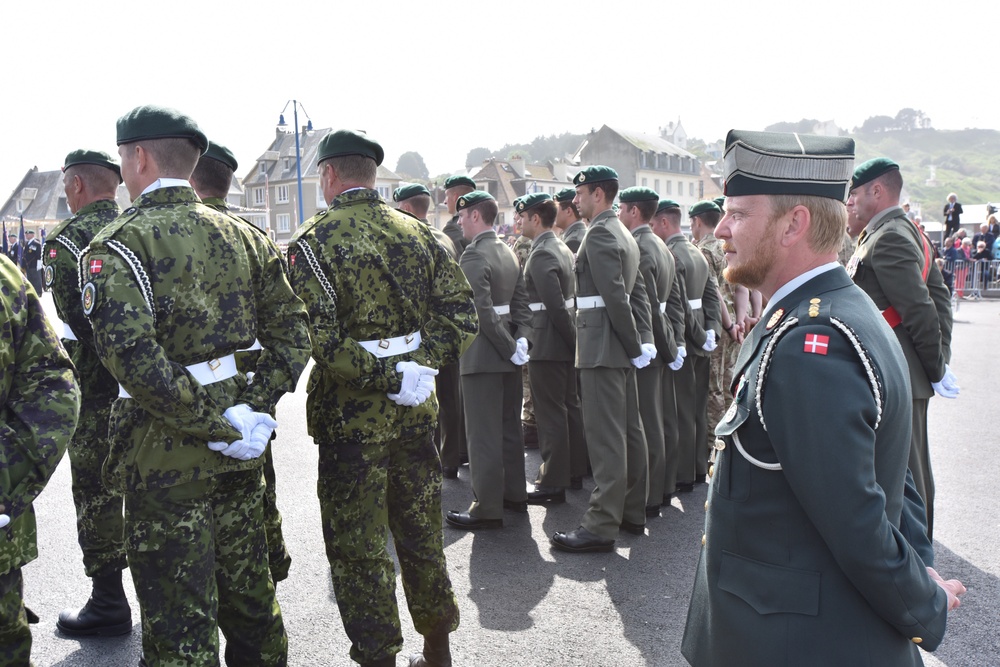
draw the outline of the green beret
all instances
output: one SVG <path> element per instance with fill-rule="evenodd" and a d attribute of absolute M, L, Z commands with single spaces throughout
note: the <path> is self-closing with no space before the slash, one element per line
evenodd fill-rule
<path fill-rule="evenodd" d="M 396 202 L 401 202 L 407 199 L 420 195 L 430 195 L 429 191 L 424 185 L 417 183 L 408 184 L 395 189 L 393 193 L 393 200 Z"/>
<path fill-rule="evenodd" d="M 233 172 L 237 171 L 238 164 L 233 153 L 226 147 L 210 141 L 207 149 L 203 156 L 205 158 L 210 158 L 222 163 Z"/>
<path fill-rule="evenodd" d="M 587 183 L 594 183 L 603 181 L 618 180 L 618 175 L 616 171 L 610 167 L 597 165 L 588 167 L 582 170 L 574 177 L 573 182 L 575 186 Z"/>
<path fill-rule="evenodd" d="M 26 229 L 25 232 L 26 235 L 34 235 L 35 233 L 33 229 Z"/>
<path fill-rule="evenodd" d="M 375 141 L 363 133 L 350 130 L 336 130 L 323 137 L 319 145 L 317 163 L 322 162 L 327 159 L 344 156 L 357 155 L 373 159 L 377 165 L 381 165 L 384 158 L 383 148 Z"/>
<path fill-rule="evenodd" d="M 688 211 L 688 217 L 694 217 L 707 212 L 713 211 L 721 213 L 721 209 L 714 201 L 708 200 L 703 200 L 690 207 Z"/>
<path fill-rule="evenodd" d="M 117 120 L 117 145 L 162 138 L 184 138 L 190 140 L 204 153 L 208 146 L 208 140 L 193 119 L 169 108 L 148 105 L 137 107 Z"/>
<path fill-rule="evenodd" d="M 881 157 L 869 160 L 858 166 L 854 171 L 852 180 L 850 186 L 850 190 L 853 190 L 872 181 L 885 173 L 894 169 L 898 170 L 900 165 L 887 158 Z"/>
<path fill-rule="evenodd" d="M 551 201 L 552 197 L 546 193 L 533 193 L 524 196 L 517 199 L 515 205 L 515 209 L 518 213 L 522 213 L 540 204 L 545 201 Z"/>
<path fill-rule="evenodd" d="M 724 210 L 724 208 L 725 196 L 720 196 L 713 199 L 714 203 L 718 206 L 720 210 Z"/>
<path fill-rule="evenodd" d="M 725 196 L 784 194 L 827 197 L 842 201 L 846 200 L 854 162 L 854 140 L 847 137 L 835 137 L 790 133 L 731 130 L 727 136 L 724 163 Z"/>
<path fill-rule="evenodd" d="M 571 187 L 567 187 L 559 191 L 554 197 L 556 202 L 565 203 L 571 202 L 575 199 L 576 192 L 575 188 Z"/>
<path fill-rule="evenodd" d="M 66 156 L 62 170 L 63 172 L 71 166 L 83 164 L 90 164 L 104 167 L 113 171 L 117 174 L 120 183 L 122 181 L 120 165 L 113 157 L 102 151 L 95 151 L 79 149 L 71 152 Z"/>
<path fill-rule="evenodd" d="M 643 201 L 659 201 L 659 196 L 657 192 L 647 187 L 636 186 L 625 189 L 619 193 L 619 201 L 622 203 L 631 203 Z"/>
<path fill-rule="evenodd" d="M 494 200 L 494 197 L 487 192 L 478 190 L 476 190 L 459 197 L 456 207 L 459 211 L 470 207 L 485 201 Z"/>
<path fill-rule="evenodd" d="M 459 186 L 467 186 L 475 189 L 476 185 L 474 181 L 467 176 L 457 175 L 456 176 L 452 176 L 446 179 L 444 183 L 444 189 L 448 189 Z"/>
<path fill-rule="evenodd" d="M 670 209 L 680 209 L 680 205 L 672 199 L 660 199 L 656 210 L 656 214 L 657 214 Z"/>

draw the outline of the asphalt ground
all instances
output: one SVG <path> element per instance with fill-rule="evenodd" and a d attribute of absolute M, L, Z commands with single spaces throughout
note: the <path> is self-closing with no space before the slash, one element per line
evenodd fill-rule
<path fill-rule="evenodd" d="M 565 505 L 530 508 L 527 515 L 506 513 L 504 529 L 475 533 L 443 528 L 449 569 L 461 611 L 461 627 L 451 636 L 456 667 L 593 665 L 598 667 L 683 666 L 680 645 L 704 521 L 705 485 L 675 500 L 660 518 L 649 520 L 645 537 L 622 534 L 611 554 L 573 555 L 551 550 L 548 539 L 553 532 L 575 528 L 586 508 L 592 483 L 588 478 L 583 491 L 570 491 Z M 960 609 L 951 613 L 947 638 L 935 654 L 923 654 L 929 667 L 1000 666 L 1000 505 L 996 483 L 1000 468 L 1000 441 L 993 411 L 998 409 L 994 382 L 1000 379 L 1000 301 L 962 302 L 956 315 L 953 368 L 963 389 L 959 400 L 936 399 L 930 403 L 929 432 L 937 488 L 935 549 L 939 573 L 961 579 L 969 589 Z M 279 506 L 283 514 L 285 538 L 293 558 L 290 576 L 277 590 L 289 639 L 290 666 L 352 666 L 329 576 L 315 491 L 317 452 L 305 428 L 305 379 L 296 393 L 285 397 L 278 407 L 278 437 L 274 446 Z M 141 644 L 138 608 L 130 579 L 125 582 L 136 623 L 130 635 L 108 639 L 72 639 L 61 636 L 54 627 L 60 609 L 84 604 L 90 592 L 76 541 L 74 506 L 71 500 L 69 462 L 66 456 L 37 502 L 40 558 L 24 568 L 25 601 L 42 619 L 34 628 L 33 658 L 37 667 L 112 667 L 137 665 Z M 472 496 L 466 467 L 457 480 L 444 480 L 443 508 L 465 510 Z M 398 584 L 405 645 L 396 665 L 406 665 L 405 656 L 420 649 L 422 640 L 414 631 Z M 525 459 L 526 477 L 533 478 L 539 461 L 537 451 L 528 450 Z"/>

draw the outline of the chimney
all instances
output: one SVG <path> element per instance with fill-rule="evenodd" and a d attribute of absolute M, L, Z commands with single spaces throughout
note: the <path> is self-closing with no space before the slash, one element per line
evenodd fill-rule
<path fill-rule="evenodd" d="M 518 177 L 522 178 L 525 176 L 526 162 L 524 158 L 519 155 L 513 155 L 508 161 L 510 165 Z"/>

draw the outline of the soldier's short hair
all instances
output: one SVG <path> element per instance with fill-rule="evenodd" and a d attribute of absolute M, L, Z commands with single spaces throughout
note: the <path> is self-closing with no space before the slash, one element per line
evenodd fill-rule
<path fill-rule="evenodd" d="M 192 139 L 170 137 L 166 138 L 147 139 L 135 142 L 151 155 L 159 170 L 161 176 L 167 177 L 188 179 L 196 166 L 202 153 L 201 149 Z"/>
<path fill-rule="evenodd" d="M 374 187 L 377 174 L 378 165 L 370 157 L 359 155 L 346 155 L 328 158 L 320 164 L 329 163 L 336 171 L 341 181 L 360 184 L 370 188 Z"/>
<path fill-rule="evenodd" d="M 89 191 L 95 193 L 115 193 L 120 182 L 118 174 L 107 168 L 93 164 L 84 164 L 80 163 L 66 168 L 65 173 L 72 177 L 79 177 L 84 183 Z"/>
<path fill-rule="evenodd" d="M 631 202 L 621 202 L 622 207 L 628 206 L 637 208 L 641 217 L 644 222 L 650 221 L 655 213 L 659 202 L 656 198 L 651 200 L 643 200 Z"/>
<path fill-rule="evenodd" d="M 199 161 L 192 174 L 191 178 L 197 182 L 198 189 L 202 196 L 224 198 L 228 195 L 233 173 L 227 166 L 218 160 L 203 156 Z"/>
<path fill-rule="evenodd" d="M 706 225 L 714 229 L 717 226 L 723 215 L 721 211 L 708 210 L 701 213 L 696 216 Z"/>
<path fill-rule="evenodd" d="M 680 224 L 682 214 L 680 208 L 667 208 L 655 214 L 655 218 L 662 218 L 671 224 L 675 226 Z M 846 229 L 846 222 L 845 227 Z"/>
<path fill-rule="evenodd" d="M 875 179 L 875 182 L 881 183 L 891 196 L 898 198 L 901 193 L 903 185 L 903 178 L 899 169 L 894 169 L 886 172 Z"/>
<path fill-rule="evenodd" d="M 842 246 L 844 233 L 847 223 L 847 209 L 843 202 L 827 196 L 787 195 L 768 195 L 772 208 L 771 220 L 776 220 L 784 215 L 797 205 L 802 205 L 809 209 L 811 216 L 811 222 L 807 240 L 808 246 L 815 252 L 819 254 L 837 251 Z"/>
<path fill-rule="evenodd" d="M 580 184 L 587 189 L 589 193 L 593 193 L 595 189 L 601 189 L 605 194 L 605 198 L 608 202 L 612 202 L 618 194 L 619 188 L 619 182 L 616 180 L 606 180 L 593 183 L 585 183 Z"/>
<path fill-rule="evenodd" d="M 422 219 L 426 217 L 431 204 L 431 199 L 430 195 L 424 194 L 419 194 L 408 198 L 402 202 L 400 202 L 400 208 L 404 204 L 408 205 L 413 214 Z"/>
<path fill-rule="evenodd" d="M 575 204 L 571 201 L 565 202 L 559 201 L 558 205 L 561 210 L 572 209 L 573 215 L 578 221 L 581 217 L 579 210 Z"/>
<path fill-rule="evenodd" d="M 466 208 L 470 211 L 479 211 L 481 217 L 485 224 L 495 226 L 498 213 L 498 205 L 495 199 L 487 199 Z"/>
<path fill-rule="evenodd" d="M 533 206 L 522 214 L 523 217 L 529 217 L 535 215 L 539 216 L 542 227 L 548 229 L 554 225 L 557 213 L 557 209 L 556 202 L 550 199 L 538 203 Z"/>

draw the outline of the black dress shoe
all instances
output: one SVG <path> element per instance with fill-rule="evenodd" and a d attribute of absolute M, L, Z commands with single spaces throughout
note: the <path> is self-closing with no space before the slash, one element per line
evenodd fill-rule
<path fill-rule="evenodd" d="M 487 529 L 495 529 L 503 527 L 503 519 L 489 519 L 472 516 L 467 512 L 462 512 L 448 511 L 445 520 L 453 528 L 468 530 Z"/>
<path fill-rule="evenodd" d="M 534 490 L 528 493 L 527 504 L 541 505 L 548 504 L 555 504 L 565 502 L 565 490 L 561 487 L 556 487 L 540 485 L 536 485 Z"/>
<path fill-rule="evenodd" d="M 636 524 L 623 519 L 620 525 L 620 529 L 634 535 L 645 535 L 645 524 Z"/>
<path fill-rule="evenodd" d="M 661 516 L 660 511 L 660 505 L 649 505 L 645 507 L 645 514 L 647 518 L 656 518 Z"/>
<path fill-rule="evenodd" d="M 518 513 L 527 513 L 527 501 L 511 501 L 505 499 L 503 502 L 504 509 L 510 511 Z"/>
<path fill-rule="evenodd" d="M 570 489 L 575 490 L 581 490 L 583 487 L 583 480 L 582 475 L 578 477 L 570 477 Z"/>
<path fill-rule="evenodd" d="M 676 485 L 676 493 L 688 493 L 693 491 L 694 487 L 694 482 L 678 482 Z"/>
<path fill-rule="evenodd" d="M 447 479 L 456 479 L 458 476 L 458 467 L 443 467 L 442 470 L 443 477 Z"/>
<path fill-rule="evenodd" d="M 615 540 L 603 539 L 582 527 L 568 533 L 556 532 L 550 539 L 552 546 L 556 549 L 573 553 L 600 552 L 613 552 Z"/>
<path fill-rule="evenodd" d="M 663 506 L 667 506 L 671 505 L 672 500 L 675 494 L 673 493 L 665 493 L 663 497 L 661 505 Z"/>

